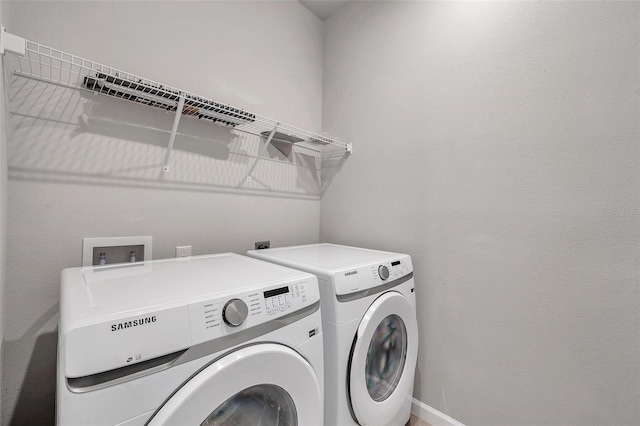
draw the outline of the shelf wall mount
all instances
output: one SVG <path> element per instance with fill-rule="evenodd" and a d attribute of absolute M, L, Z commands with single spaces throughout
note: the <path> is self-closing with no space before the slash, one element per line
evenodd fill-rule
<path fill-rule="evenodd" d="M 4 55 L 4 54 L 8 52 L 21 56 L 25 56 L 26 52 L 26 40 L 20 37 L 6 32 L 5 26 L 0 25 L 0 54 Z"/>

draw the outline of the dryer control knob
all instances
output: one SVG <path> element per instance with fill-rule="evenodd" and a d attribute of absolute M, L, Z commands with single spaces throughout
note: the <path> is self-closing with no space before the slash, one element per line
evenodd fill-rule
<path fill-rule="evenodd" d="M 380 278 L 384 281 L 388 279 L 389 277 L 389 271 L 388 267 L 384 265 L 380 265 L 378 269 L 378 271 Z"/>
<path fill-rule="evenodd" d="M 245 302 L 240 299 L 230 299 L 225 305 L 223 309 L 222 315 L 224 322 L 228 325 L 232 327 L 236 327 L 241 325 L 246 319 L 248 315 L 248 308 Z"/>

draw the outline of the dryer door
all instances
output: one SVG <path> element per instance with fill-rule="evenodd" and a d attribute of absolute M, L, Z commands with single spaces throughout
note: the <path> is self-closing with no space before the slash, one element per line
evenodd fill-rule
<path fill-rule="evenodd" d="M 172 395 L 165 402 L 148 421 L 148 425 L 249 425 L 314 425 L 321 422 L 323 397 L 320 385 L 312 366 L 294 350 L 278 344 L 265 343 L 245 347 L 219 358 L 195 374 Z"/>
<path fill-rule="evenodd" d="M 418 335 L 415 310 L 406 298 L 398 292 L 390 291 L 377 298 L 364 315 L 358 328 L 350 362 L 349 381 L 349 390 L 352 412 L 361 425 L 388 425 L 411 397 L 417 357 Z"/>

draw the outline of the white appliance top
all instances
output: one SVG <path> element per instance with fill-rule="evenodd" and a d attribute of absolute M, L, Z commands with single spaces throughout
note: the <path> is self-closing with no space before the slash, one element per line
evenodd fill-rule
<path fill-rule="evenodd" d="M 338 271 L 347 268 L 352 268 L 356 266 L 383 262 L 393 257 L 398 257 L 398 254 L 384 251 L 373 250 L 344 246 L 333 244 L 312 244 L 311 245 L 277 248 L 265 250 L 251 251 L 259 254 L 263 254 L 267 257 L 275 257 L 286 260 L 301 267 L 314 267 L 330 271 Z"/>
<path fill-rule="evenodd" d="M 131 264 L 79 268 L 84 282 L 84 288 L 93 308 L 123 310 L 143 307 L 184 299 L 193 299 L 203 295 L 222 295 L 240 292 L 249 287 L 261 288 L 288 280 L 306 278 L 298 271 L 259 261 L 232 253 L 221 254 L 172 259 L 167 259 Z"/>
<path fill-rule="evenodd" d="M 366 249 L 332 244 L 315 244 L 308 245 L 248 251 L 248 255 L 253 257 L 315 274 L 321 281 L 327 281 L 331 283 L 332 289 L 338 296 L 362 292 L 411 275 L 413 270 L 410 256 L 404 254 Z"/>
<path fill-rule="evenodd" d="M 87 376 L 139 363 L 266 324 L 301 311 L 312 312 L 319 302 L 319 292 L 316 277 L 310 274 L 231 253 L 105 266 L 64 269 L 62 273 L 59 329 L 61 352 L 66 377 L 75 378 Z"/>
<path fill-rule="evenodd" d="M 276 248 L 265 250 L 251 251 L 250 254 L 264 255 L 265 258 L 272 257 L 287 260 L 290 265 L 296 264 L 299 268 L 311 267 L 320 269 L 330 272 L 334 272 L 363 265 L 377 264 L 403 255 L 395 253 L 352 247 L 332 244 L 315 244 L 280 248 Z"/>

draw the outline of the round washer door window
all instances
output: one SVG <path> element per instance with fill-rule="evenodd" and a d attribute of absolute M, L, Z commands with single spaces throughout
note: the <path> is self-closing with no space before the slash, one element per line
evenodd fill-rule
<path fill-rule="evenodd" d="M 227 400 L 202 422 L 200 426 L 215 426 L 232 425 L 297 426 L 297 415 L 295 405 L 290 395 L 281 387 L 270 384 L 260 384 L 248 388 L 239 392 Z"/>
<path fill-rule="evenodd" d="M 403 320 L 397 315 L 393 314 L 384 318 L 379 324 L 373 334 L 367 353 L 365 372 L 368 392 L 372 399 L 378 402 L 383 401 L 389 397 L 397 387 L 403 372 L 407 353 L 407 333 Z"/>
<path fill-rule="evenodd" d="M 398 421 L 397 416 L 409 407 L 417 359 L 418 331 L 415 309 L 406 297 L 395 291 L 388 291 L 377 298 L 365 313 L 359 325 L 353 347 L 348 375 L 349 379 L 349 398 L 353 414 L 359 424 L 376 425 L 387 425 Z"/>
<path fill-rule="evenodd" d="M 250 426 L 274 424 L 288 426 L 317 424 L 323 420 L 323 398 L 320 383 L 313 367 L 296 351 L 283 345 L 272 343 L 260 343 L 238 349 L 210 362 L 190 378 L 166 400 L 147 422 L 147 426 L 222 425 L 235 425 Z"/>

